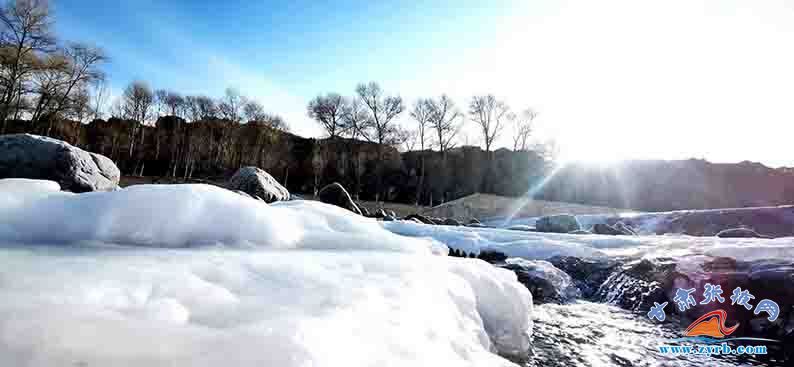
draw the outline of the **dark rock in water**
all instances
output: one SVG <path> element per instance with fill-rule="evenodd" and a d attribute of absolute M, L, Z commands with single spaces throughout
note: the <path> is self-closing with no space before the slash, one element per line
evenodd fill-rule
<path fill-rule="evenodd" d="M 434 221 L 429 218 L 419 214 L 412 214 L 407 216 L 403 219 L 407 220 L 411 220 L 415 219 L 422 223 L 427 224 L 436 224 Z"/>
<path fill-rule="evenodd" d="M 62 190 L 74 192 L 105 191 L 114 190 L 118 185 L 120 173 L 113 161 L 102 155 L 85 151 L 60 140 L 29 134 L 14 134 L 0 136 L 0 178 L 22 178 L 51 180 L 59 183 Z"/>
<path fill-rule="evenodd" d="M 382 221 L 393 221 L 398 220 L 395 217 L 388 215 L 386 216 L 380 219 L 382 219 Z"/>
<path fill-rule="evenodd" d="M 509 258 L 505 254 L 498 251 L 492 250 L 484 250 L 479 253 L 478 258 L 492 264 L 505 263 L 503 262 Z"/>
<path fill-rule="evenodd" d="M 396 218 L 398 217 L 396 213 L 392 210 L 391 209 L 388 213 L 389 216 Z"/>
<path fill-rule="evenodd" d="M 536 231 L 535 227 L 530 226 L 526 225 L 514 225 L 507 228 L 508 230 L 523 231 L 530 232 L 534 232 Z"/>
<path fill-rule="evenodd" d="M 585 230 L 577 230 L 567 233 L 569 234 L 586 235 L 593 234 L 592 232 Z"/>
<path fill-rule="evenodd" d="M 269 203 L 279 201 L 284 201 L 289 200 L 290 194 L 288 190 L 277 182 L 274 178 L 265 171 L 256 167 L 248 166 L 239 169 L 232 177 L 227 184 L 227 188 L 234 191 L 238 190 L 244 192 L 253 197 Z"/>
<path fill-rule="evenodd" d="M 361 211 L 363 216 L 367 217 L 371 217 L 371 214 L 367 208 L 359 203 L 358 202 L 357 206 L 360 210 Z"/>
<path fill-rule="evenodd" d="M 341 184 L 335 182 L 324 187 L 320 190 L 318 195 L 321 202 L 333 205 L 347 209 L 357 214 L 362 215 L 361 211 Z"/>
<path fill-rule="evenodd" d="M 572 277 L 576 286 L 581 290 L 582 294 L 585 298 L 591 298 L 597 293 L 599 288 L 606 280 L 618 267 L 618 263 L 607 260 L 593 260 L 585 259 L 569 256 L 556 256 L 547 260 L 552 264 Z"/>
<path fill-rule="evenodd" d="M 474 218 L 473 218 L 467 223 L 468 225 L 475 224 L 481 224 L 481 223 L 478 219 Z"/>
<path fill-rule="evenodd" d="M 370 217 L 375 218 L 379 218 L 377 219 L 388 217 L 386 216 L 390 216 L 382 209 L 378 209 L 371 213 Z"/>
<path fill-rule="evenodd" d="M 722 238 L 770 238 L 762 235 L 751 229 L 745 228 L 734 228 L 732 229 L 728 229 L 720 231 L 716 236 Z"/>
<path fill-rule="evenodd" d="M 684 275 L 676 272 L 676 265 L 672 262 L 643 260 L 626 265 L 621 271 L 616 271 L 606 279 L 596 295 L 599 301 L 610 303 L 634 311 L 647 311 L 656 302 L 660 303 L 671 301 L 672 297 L 668 298 L 669 290 L 679 277 L 685 282 L 689 279 Z"/>
<path fill-rule="evenodd" d="M 535 227 L 538 232 L 567 233 L 574 231 L 580 230 L 581 226 L 575 216 L 567 214 L 561 214 L 559 215 L 547 216 L 539 218 L 536 222 Z"/>
<path fill-rule="evenodd" d="M 570 276 L 547 261 L 533 261 L 516 258 L 506 259 L 506 264 L 498 266 L 512 271 L 516 273 L 518 280 L 528 288 L 533 296 L 533 302 L 537 304 L 544 303 L 563 303 L 579 297 L 581 293 L 574 283 Z"/>
<path fill-rule="evenodd" d="M 440 224 L 444 225 L 453 226 L 460 226 L 461 224 L 460 222 L 452 218 L 445 218 Z"/>
<path fill-rule="evenodd" d="M 619 230 L 614 227 L 604 223 L 596 223 L 591 230 L 593 233 L 601 235 L 624 235 L 623 231 Z"/>

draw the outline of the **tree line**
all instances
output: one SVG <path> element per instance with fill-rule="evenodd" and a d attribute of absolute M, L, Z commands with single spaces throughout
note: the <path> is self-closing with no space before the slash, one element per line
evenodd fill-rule
<path fill-rule="evenodd" d="M 396 124 L 396 118 L 407 110 L 402 97 L 386 94 L 377 82 L 358 84 L 352 97 L 331 93 L 317 96 L 307 104 L 308 116 L 316 121 L 325 131 L 329 139 L 347 138 L 354 141 L 360 139 L 375 143 L 380 147 L 391 145 L 401 147 L 405 151 L 437 149 L 442 155 L 442 170 L 447 170 L 445 162 L 446 152 L 454 148 L 458 142 L 457 138 L 467 118 L 473 123 L 481 137 L 485 151 L 490 154 L 495 143 L 509 126 L 512 131 L 513 151 L 526 151 L 530 148 L 532 125 L 538 114 L 529 107 L 516 113 L 503 101 L 490 94 L 471 97 L 467 113 L 462 112 L 451 98 L 444 94 L 437 98 L 419 98 L 407 112 L 414 124 L 408 126 Z M 415 202 L 419 203 L 422 199 L 426 168 L 423 155 L 417 172 L 418 180 Z M 378 183 L 382 181 L 383 169 L 379 164 L 376 168 L 376 178 Z M 378 148 L 378 161 L 382 161 L 381 152 Z M 323 162 L 322 154 L 318 155 L 317 162 Z M 356 162 L 354 157 L 353 170 L 358 171 Z M 355 158 L 355 151 L 350 152 Z"/>

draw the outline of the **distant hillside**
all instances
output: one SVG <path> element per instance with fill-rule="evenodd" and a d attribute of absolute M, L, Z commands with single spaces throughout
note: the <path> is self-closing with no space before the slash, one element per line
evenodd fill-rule
<path fill-rule="evenodd" d="M 759 163 L 745 162 L 734 164 L 718 164 L 700 160 L 663 161 L 659 160 L 623 162 L 607 168 L 577 164 L 568 166 L 559 171 L 542 192 L 541 197 L 557 200 L 615 207 L 626 207 L 644 211 L 661 211 L 685 209 L 705 209 L 783 205 L 794 203 L 794 172 L 787 168 L 773 169 Z"/>

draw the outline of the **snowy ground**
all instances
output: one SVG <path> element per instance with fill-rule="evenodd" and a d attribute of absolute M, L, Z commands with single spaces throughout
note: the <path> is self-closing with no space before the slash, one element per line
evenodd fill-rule
<path fill-rule="evenodd" d="M 447 246 L 468 252 L 494 250 L 529 260 L 549 259 L 558 255 L 587 259 L 646 259 L 675 258 L 678 269 L 685 273 L 708 273 L 706 259 L 725 258 L 762 264 L 762 269 L 792 273 L 790 264 L 772 268 L 766 261 L 794 261 L 794 239 L 732 239 L 680 236 L 615 236 L 548 234 L 500 229 L 425 225 L 406 221 L 378 222 L 338 208 L 313 201 L 293 201 L 267 205 L 210 185 L 139 185 L 115 192 L 76 194 L 60 192 L 54 183 L 24 180 L 0 180 L 0 323 L 0 365 L 25 366 L 77 365 L 82 366 L 217 366 L 418 366 L 510 366 L 531 349 L 532 297 L 513 273 L 477 260 L 446 257 Z M 574 316 L 559 325 L 577 325 L 602 316 L 606 306 L 542 306 L 534 317 L 543 324 L 545 339 L 567 334 L 553 329 L 558 317 Z M 608 365 L 642 358 L 645 349 L 639 348 L 630 355 L 607 356 Z M 632 328 L 648 328 L 647 320 L 632 319 Z M 535 347 L 562 348 L 548 340 L 537 342 Z M 590 348 L 606 341 L 595 332 Z M 588 348 L 590 338 L 570 348 Z M 643 337 L 626 335 L 627 342 Z M 602 357 L 587 356 L 584 360 L 593 361 Z M 530 365 L 548 365 L 535 359 Z"/>
<path fill-rule="evenodd" d="M 26 181 L 0 181 L 0 300 L 0 365 L 7 366 L 161 366 L 369 366 L 438 365 L 501 366 L 513 363 L 497 355 L 520 357 L 530 348 L 532 295 L 516 280 L 514 274 L 482 262 L 444 257 L 445 247 L 434 241 L 405 238 L 386 231 L 373 220 L 355 216 L 345 210 L 315 202 L 287 202 L 269 206 L 222 189 L 203 185 L 138 186 L 115 192 L 74 195 L 57 191 L 57 184 Z"/>

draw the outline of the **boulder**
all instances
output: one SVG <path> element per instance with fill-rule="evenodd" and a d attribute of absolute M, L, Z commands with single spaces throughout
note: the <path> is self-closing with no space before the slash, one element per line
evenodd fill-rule
<path fill-rule="evenodd" d="M 747 228 L 734 228 L 730 229 L 723 230 L 717 233 L 716 236 L 722 238 L 769 238 L 769 237 L 762 235 L 751 229 Z"/>
<path fill-rule="evenodd" d="M 357 207 L 359 208 L 362 213 L 363 216 L 367 217 L 371 217 L 371 213 L 369 211 L 365 206 L 360 203 L 357 203 Z"/>
<path fill-rule="evenodd" d="M 536 261 L 517 258 L 510 258 L 505 260 L 506 264 L 499 266 L 516 273 L 518 280 L 528 288 L 533 296 L 534 303 L 563 303 L 572 300 L 581 296 L 581 292 L 574 284 L 573 278 L 547 261 Z"/>
<path fill-rule="evenodd" d="M 13 134 L 0 136 L 0 178 L 22 178 L 51 180 L 59 183 L 62 190 L 74 192 L 105 191 L 114 190 L 118 185 L 120 174 L 119 170 L 112 160 L 99 154 L 88 152 L 62 141 L 46 137 L 28 134 Z"/>
<path fill-rule="evenodd" d="M 555 215 L 542 217 L 537 220 L 535 226 L 537 232 L 570 233 L 574 231 L 580 230 L 581 226 L 575 216 L 567 214 L 561 214 L 559 215 Z"/>
<path fill-rule="evenodd" d="M 595 223 L 591 229 L 592 233 L 603 235 L 624 235 L 624 232 L 614 227 L 604 223 Z"/>
<path fill-rule="evenodd" d="M 232 177 L 227 184 L 227 188 L 234 191 L 242 191 L 254 198 L 259 199 L 268 203 L 279 201 L 285 201 L 290 199 L 290 194 L 288 190 L 277 182 L 274 178 L 265 171 L 256 167 L 248 166 L 239 169 Z"/>
<path fill-rule="evenodd" d="M 445 218 L 440 224 L 444 225 L 453 226 L 460 226 L 461 224 L 460 222 L 452 218 Z"/>
<path fill-rule="evenodd" d="M 324 187 L 320 190 L 318 195 L 321 202 L 333 205 L 347 209 L 357 214 L 362 215 L 362 212 L 352 199 L 349 194 L 341 184 L 335 182 Z"/>

